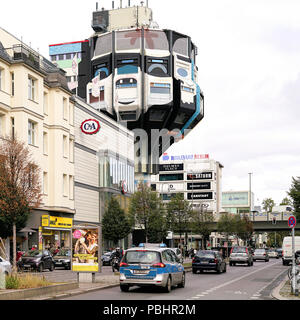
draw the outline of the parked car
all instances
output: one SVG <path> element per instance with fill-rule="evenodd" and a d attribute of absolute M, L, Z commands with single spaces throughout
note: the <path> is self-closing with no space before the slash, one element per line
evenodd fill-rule
<path fill-rule="evenodd" d="M 283 252 L 282 248 L 277 248 L 276 250 L 278 253 L 278 257 L 281 258 L 282 258 L 282 250 Z"/>
<path fill-rule="evenodd" d="M 231 251 L 229 258 L 229 265 L 231 266 L 233 265 L 234 266 L 237 264 L 246 264 L 249 266 L 253 266 L 253 260 L 252 251 L 250 247 L 246 247 L 236 246 L 232 248 Z"/>
<path fill-rule="evenodd" d="M 269 259 L 268 251 L 267 250 L 263 248 L 258 248 L 260 249 L 255 249 L 254 253 L 253 254 L 253 261 L 261 260 L 265 260 L 263 261 L 267 262 L 269 261 Z"/>
<path fill-rule="evenodd" d="M 151 286 L 163 288 L 165 292 L 170 292 L 173 286 L 184 287 L 185 285 L 185 270 L 179 259 L 174 252 L 164 244 L 140 244 L 139 247 L 127 249 L 120 263 L 120 287 L 121 291 L 127 292 L 131 286 Z"/>
<path fill-rule="evenodd" d="M 101 257 L 102 262 L 103 266 L 110 266 L 112 261 L 112 252 L 108 252 L 104 253 Z"/>
<path fill-rule="evenodd" d="M 183 256 L 181 250 L 178 248 L 170 248 L 176 255 L 180 260 L 181 263 L 183 263 L 183 259 L 184 261 Z"/>
<path fill-rule="evenodd" d="M 11 273 L 12 269 L 12 267 L 11 263 L 0 256 L 0 268 L 2 271 L 3 272 L 7 275 L 10 273 Z"/>
<path fill-rule="evenodd" d="M 53 258 L 51 254 L 48 250 L 31 250 L 27 252 L 20 258 L 20 259 L 17 264 L 19 270 L 29 269 L 34 270 L 41 272 L 45 269 L 50 269 L 48 270 L 53 271 L 55 268 L 55 263 Z"/>
<path fill-rule="evenodd" d="M 275 249 L 271 248 L 268 250 L 268 254 L 270 258 L 274 258 L 279 259 L 278 253 Z"/>
<path fill-rule="evenodd" d="M 226 272 L 226 263 L 225 261 L 219 252 L 210 250 L 199 250 L 196 254 L 192 261 L 192 271 L 194 274 L 198 272 L 203 273 L 204 270 L 215 270 L 217 273 Z"/>
<path fill-rule="evenodd" d="M 65 269 L 70 270 L 71 268 L 71 250 L 69 249 L 60 249 L 57 253 L 53 255 L 53 259 L 54 261 L 55 267 L 62 267 Z"/>

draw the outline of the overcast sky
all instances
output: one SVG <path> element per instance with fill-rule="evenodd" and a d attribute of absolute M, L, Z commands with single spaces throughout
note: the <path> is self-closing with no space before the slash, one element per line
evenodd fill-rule
<path fill-rule="evenodd" d="M 249 172 L 253 172 L 252 181 L 252 189 L 255 194 L 255 204 L 260 204 L 265 197 L 272 197 L 277 205 L 286 195 L 286 191 L 290 188 L 292 176 L 300 176 L 300 152 L 299 148 L 300 134 L 299 124 L 300 114 L 300 0 L 294 0 L 164 0 L 149 0 L 149 5 L 153 10 L 154 19 L 161 28 L 172 29 L 191 36 L 193 41 L 198 47 L 199 84 L 205 96 L 205 118 L 183 141 L 172 146 L 169 150 L 168 154 L 208 153 L 212 159 L 217 160 L 223 164 L 223 190 L 247 190 L 249 185 Z M 63 0 L 42 1 L 38 0 L 14 1 L 1 3 L 0 16 L 0 26 L 15 35 L 47 57 L 49 44 L 87 39 L 94 32 L 91 28 L 92 11 L 96 9 L 96 1 L 92 0 L 79 1 Z M 110 9 L 112 4 L 110 0 L 99 1 L 99 8 Z M 115 7 L 119 6 L 119 0 L 115 0 Z M 123 0 L 123 6 L 127 5 L 127 0 Z M 131 0 L 132 5 L 140 2 Z"/>

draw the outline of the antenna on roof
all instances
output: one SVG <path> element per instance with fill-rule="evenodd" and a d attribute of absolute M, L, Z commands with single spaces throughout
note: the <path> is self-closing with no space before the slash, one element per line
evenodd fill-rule
<path fill-rule="evenodd" d="M 112 9 L 114 9 L 114 1 L 112 1 Z"/>
<path fill-rule="evenodd" d="M 128 7 L 130 7 L 130 0 L 128 0 Z"/>
<path fill-rule="evenodd" d="M 98 11 L 98 2 L 96 2 L 96 11 Z"/>
<path fill-rule="evenodd" d="M 120 0 L 120 8 L 122 8 L 122 0 Z"/>
<path fill-rule="evenodd" d="M 148 1 L 149 0 L 146 0 L 146 6 L 148 9 L 148 3 L 149 5 Z"/>

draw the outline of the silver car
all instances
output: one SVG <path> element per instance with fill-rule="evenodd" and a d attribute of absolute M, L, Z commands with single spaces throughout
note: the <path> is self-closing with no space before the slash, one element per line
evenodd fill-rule
<path fill-rule="evenodd" d="M 279 259 L 279 255 L 277 251 L 274 249 L 269 249 L 268 252 L 268 254 L 270 258 L 274 258 Z"/>
<path fill-rule="evenodd" d="M 10 262 L 6 260 L 4 260 L 1 256 L 0 258 L 0 273 L 2 269 L 2 273 L 3 272 L 7 275 L 12 272 L 12 267 Z"/>
<path fill-rule="evenodd" d="M 233 265 L 234 266 L 237 264 L 246 264 L 249 266 L 253 266 L 253 261 L 252 252 L 250 247 L 246 247 L 236 246 L 231 249 L 231 251 L 229 259 L 229 265 L 231 266 Z"/>
<path fill-rule="evenodd" d="M 255 250 L 253 254 L 253 261 L 260 260 L 264 260 L 266 262 L 270 261 L 269 260 L 269 256 L 267 250 L 263 248 L 259 249 L 255 249 Z"/>

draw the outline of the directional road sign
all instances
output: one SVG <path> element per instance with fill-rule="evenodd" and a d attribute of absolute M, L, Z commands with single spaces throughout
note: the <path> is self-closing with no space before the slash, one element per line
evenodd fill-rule
<path fill-rule="evenodd" d="M 290 228 L 294 228 L 296 225 L 296 217 L 294 216 L 290 216 L 288 220 L 288 225 Z"/>

